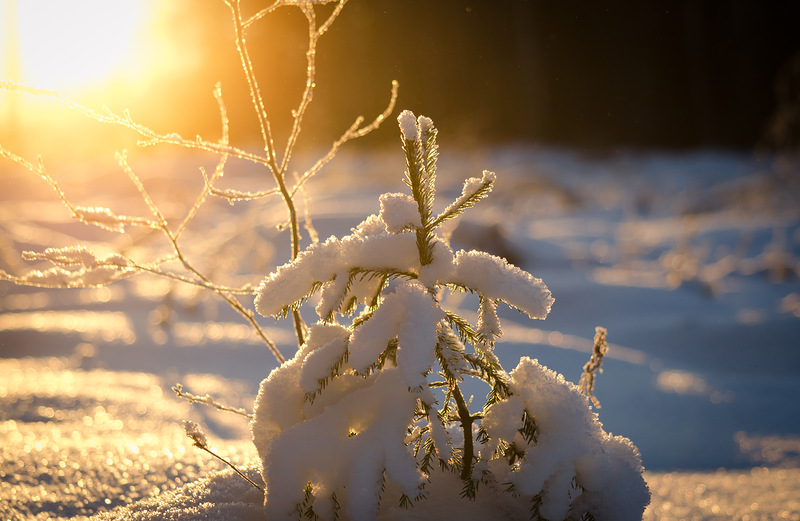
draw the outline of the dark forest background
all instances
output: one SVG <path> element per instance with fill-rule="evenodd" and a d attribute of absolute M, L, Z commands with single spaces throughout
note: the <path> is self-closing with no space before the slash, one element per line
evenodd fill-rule
<path fill-rule="evenodd" d="M 800 1 L 668 1 L 558 2 L 542 0 L 352 0 L 319 48 L 319 90 L 311 121 L 324 135 L 338 131 L 357 114 L 371 115 L 381 110 L 392 78 L 401 82 L 399 107 L 432 116 L 444 135 L 460 141 L 533 141 L 547 144 L 596 148 L 619 147 L 718 147 L 747 149 L 775 140 L 768 135 L 779 111 L 797 110 L 798 52 L 800 48 Z M 303 44 L 283 27 L 282 53 L 290 54 Z M 285 80 L 298 82 L 300 70 Z M 396 140 L 394 128 L 387 133 Z"/>
<path fill-rule="evenodd" d="M 444 140 L 463 144 L 525 142 L 590 149 L 716 147 L 748 150 L 764 144 L 797 142 L 800 114 L 800 1 L 713 0 L 619 0 L 609 1 L 497 0 L 351 0 L 318 48 L 318 86 L 301 145 L 319 146 L 332 142 L 360 113 L 369 119 L 380 113 L 388 100 L 391 80 L 400 81 L 398 108 L 433 117 Z M 203 51 L 205 65 L 191 75 L 177 73 L 123 103 L 109 102 L 114 110 L 130 109 L 134 117 L 159 130 L 213 136 L 220 128 L 212 93 L 215 81 L 222 80 L 236 142 L 256 140 L 258 132 L 233 42 L 228 11 L 221 1 L 177 0 L 180 5 L 161 21 L 178 53 Z M 297 104 L 304 81 L 305 26 L 296 9 L 281 8 L 247 35 L 277 136 L 287 130 L 290 109 Z M 392 124 L 353 146 L 396 145 L 397 130 Z M 273 2 L 265 0 L 244 1 L 250 14 Z M 321 13 L 332 6 L 318 6 Z"/>
<path fill-rule="evenodd" d="M 359 99 L 348 100 L 347 91 L 360 90 L 363 83 L 380 93 L 380 83 L 394 77 L 401 82 L 401 106 L 430 115 L 444 128 L 463 139 L 532 140 L 553 144 L 592 147 L 624 146 L 677 148 L 706 146 L 748 148 L 763 142 L 780 105 L 790 103 L 797 92 L 778 92 L 792 88 L 791 58 L 800 50 L 800 2 L 716 1 L 676 1 L 557 2 L 546 0 L 374 0 L 350 3 L 331 42 L 327 42 L 333 55 L 348 57 L 325 69 L 343 109 Z"/>

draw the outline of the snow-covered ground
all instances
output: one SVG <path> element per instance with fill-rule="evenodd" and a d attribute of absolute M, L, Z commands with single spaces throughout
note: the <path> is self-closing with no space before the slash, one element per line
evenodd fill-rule
<path fill-rule="evenodd" d="M 588 158 L 569 151 L 511 147 L 462 154 L 442 149 L 439 191 L 456 197 L 462 179 L 488 169 L 498 172 L 497 189 L 452 232 L 453 247 L 493 250 L 544 280 L 557 300 L 548 319 L 534 322 L 514 311 L 503 310 L 504 337 L 496 349 L 506 369 L 514 368 L 520 356 L 531 356 L 576 382 L 589 355 L 595 326 L 606 326 L 612 348 L 596 387 L 604 429 L 629 437 L 640 448 L 653 498 L 645 519 L 800 519 L 800 343 L 800 207 L 797 169 L 772 160 L 712 152 L 685 154 L 625 154 Z M 178 381 L 195 394 L 209 393 L 231 405 L 251 409 L 258 382 L 277 364 L 232 311 L 196 290 L 142 276 L 97 289 L 49 290 L 0 285 L 0 519 L 99 517 L 103 519 L 263 519 L 259 492 L 185 438 L 180 420 L 190 418 L 203 426 L 216 448 L 258 480 L 256 458 L 245 419 L 178 400 L 169 389 Z M 110 237 L 129 252 L 152 250 L 147 234 L 103 235 L 71 223 L 42 182 L 1 164 L 0 267 L 9 272 L 26 269 L 15 251 L 81 243 L 108 249 Z M 286 237 L 272 228 L 285 217 L 275 204 L 248 209 L 218 201 L 197 215 L 198 229 L 186 237 L 192 255 L 212 258 L 204 267 L 230 285 L 242 281 L 226 274 L 250 275 L 253 283 L 286 258 Z M 362 156 L 343 154 L 309 186 L 314 223 L 320 236 L 341 235 L 378 208 L 378 194 L 402 190 L 403 157 L 399 150 Z M 51 171 L 68 194 L 87 206 L 107 205 L 133 213 L 145 211 L 133 204 L 122 173 L 91 166 L 88 180 L 73 181 L 69 168 Z M 182 159 L 162 158 L 134 164 L 156 199 L 177 208 L 196 194 L 198 173 Z M 292 356 L 293 336 L 288 325 L 263 320 L 284 354 Z M 475 303 L 455 296 L 447 304 L 469 314 Z M 243 168 L 241 182 L 244 187 L 256 175 Z M 177 185 L 162 172 L 180 172 Z M 253 222 L 263 227 L 250 234 Z M 486 393 L 477 387 L 465 393 Z"/>

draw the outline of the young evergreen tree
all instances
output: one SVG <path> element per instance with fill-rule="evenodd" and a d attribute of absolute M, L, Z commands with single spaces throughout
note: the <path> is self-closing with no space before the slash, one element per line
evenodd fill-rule
<path fill-rule="evenodd" d="M 256 291 L 256 310 L 264 316 L 287 316 L 316 293 L 318 321 L 293 359 L 276 369 L 260 384 L 251 431 L 263 465 L 266 516 L 270 519 L 321 518 L 376 519 L 387 502 L 407 506 L 430 495 L 436 481 L 460 477 L 462 501 L 474 500 L 479 492 L 504 496 L 507 508 L 535 519 L 559 520 L 583 516 L 598 519 L 640 519 L 649 499 L 638 452 L 628 439 L 605 434 L 587 398 L 576 386 L 527 357 L 509 375 L 494 354 L 494 341 L 503 333 L 495 308 L 501 301 L 535 319 L 545 319 L 555 299 L 541 280 L 497 257 L 476 251 L 454 253 L 438 232 L 442 224 L 469 209 L 491 191 L 496 175 L 488 171 L 464 183 L 462 194 L 438 215 L 433 214 L 437 159 L 437 132 L 431 119 L 405 111 L 398 117 L 406 163 L 405 181 L 411 194 L 391 193 L 380 196 L 380 214 L 370 216 L 345 237 L 317 243 L 267 277 Z M 467 291 L 479 296 L 478 321 L 474 324 L 441 305 L 445 291 Z M 466 376 L 488 383 L 489 391 L 481 408 L 473 413 L 459 386 Z"/>

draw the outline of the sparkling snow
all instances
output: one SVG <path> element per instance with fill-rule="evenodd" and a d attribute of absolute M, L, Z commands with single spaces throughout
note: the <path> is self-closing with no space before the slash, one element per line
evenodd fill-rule
<path fill-rule="evenodd" d="M 652 497 L 645 520 L 800 519 L 800 408 L 797 398 L 800 388 L 800 288 L 796 285 L 800 252 L 800 212 L 769 161 L 712 152 L 678 155 L 619 155 L 590 160 L 566 151 L 509 148 L 461 156 L 445 149 L 440 160 L 439 189 L 442 204 L 459 196 L 464 178 L 487 168 L 498 173 L 494 193 L 466 215 L 473 229 L 496 228 L 522 257 L 521 267 L 544 281 L 555 299 L 546 321 L 534 321 L 500 303 L 496 308 L 504 329 L 495 351 L 509 371 L 526 355 L 576 381 L 589 357 L 594 326 L 608 327 L 609 353 L 594 391 L 603 406 L 597 411 L 604 430 L 628 437 L 640 448 Z M 0 284 L 0 519 L 264 519 L 261 493 L 208 454 L 193 447 L 181 423 L 187 419 L 198 423 L 212 447 L 259 483 L 258 459 L 246 419 L 178 400 L 169 389 L 179 381 L 191 392 L 251 410 L 259 382 L 276 366 L 268 353 L 230 311 L 183 287 L 137 277 L 99 289 L 54 291 Z M 347 235 L 354 226 L 380 211 L 379 194 L 402 190 L 403 156 L 399 151 L 357 158 L 344 154 L 309 188 L 316 204 L 314 223 L 321 237 Z M 31 234 L 31 225 L 57 226 L 78 234 L 96 256 L 65 249 L 71 259 L 108 259 L 108 244 L 48 211 L 50 194 L 40 194 L 37 180 L 4 170 L 0 226 L 4 239 L 36 251 L 75 246 L 58 232 Z M 458 504 L 458 482 L 452 484 L 453 502 L 446 506 L 421 503 L 408 512 L 386 507 L 380 519 L 442 518 L 454 512 L 462 519 L 497 519 L 496 504 Z M 281 253 L 287 238 L 271 229 L 284 214 L 265 212 L 259 267 L 245 255 L 223 261 L 246 273 L 260 273 L 253 283 L 287 260 Z M 232 211 L 227 222 L 212 211 L 207 215 L 209 230 L 252 223 L 253 215 L 219 203 L 214 212 Z M 98 190 L 93 184 L 77 194 L 86 204 L 111 205 L 117 213 L 136 214 L 120 192 L 114 202 L 93 199 Z M 481 306 L 470 294 L 452 294 L 446 304 L 477 322 Z M 291 326 L 264 322 L 288 359 L 293 355 Z M 194 235 L 187 250 L 215 251 L 217 234 Z M 454 234 L 453 250 L 484 248 L 477 234 Z M 387 232 L 377 217 L 362 224 L 364 239 Z M 26 264 L 3 250 L 0 262 L 7 271 Z M 322 367 L 339 353 L 334 345 L 316 355 Z M 366 183 L 361 191 L 338 191 L 350 178 Z M 312 364 L 302 381 L 309 387 L 317 375 Z M 479 396 L 486 389 L 465 387 L 465 392 Z M 492 315 L 483 311 L 489 329 Z M 304 280 L 298 296 L 308 291 Z"/>
<path fill-rule="evenodd" d="M 196 405 L 193 409 L 167 392 L 161 379 L 151 374 L 73 368 L 67 360 L 56 358 L 36 359 L 7 359 L 0 362 L 0 402 L 2 406 L 0 461 L 0 519 L 36 519 L 161 520 L 165 519 L 264 520 L 261 493 L 219 462 L 195 448 L 183 432 L 180 421 L 189 416 L 205 422 L 208 412 Z M 755 467 L 735 470 L 645 472 L 645 476 L 652 493 L 652 503 L 645 513 L 644 520 L 800 520 L 800 468 Z M 260 482 L 254 448 L 245 431 L 233 436 L 238 418 L 225 426 L 217 425 L 210 436 L 219 453 L 240 464 L 251 479 Z M 222 391 L 231 381 L 217 377 L 197 377 L 206 388 L 228 399 L 234 396 Z M 469 504 L 464 519 L 494 519 L 490 506 Z M 403 511 L 403 518 L 387 511 L 385 519 L 419 519 L 424 510 L 422 502 L 410 511 Z M 457 497 L 459 483 L 454 484 L 453 496 Z M 243 403 L 254 397 L 241 396 Z M 226 417 L 214 415 L 214 422 Z"/>

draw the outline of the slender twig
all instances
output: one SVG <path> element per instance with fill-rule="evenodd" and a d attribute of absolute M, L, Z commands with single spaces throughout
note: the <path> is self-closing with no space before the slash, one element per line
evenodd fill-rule
<path fill-rule="evenodd" d="M 180 236 L 188 224 L 194 217 L 196 213 L 205 200 L 208 194 L 212 192 L 214 182 L 223 175 L 225 166 L 229 156 L 228 152 L 221 155 L 212 177 L 209 180 L 203 171 L 203 177 L 205 182 L 203 190 L 181 223 L 176 230 L 175 234 L 176 238 Z M 223 101 L 221 84 L 217 83 L 214 92 L 214 96 L 218 104 L 218 108 L 220 113 L 222 132 L 220 143 L 226 146 L 229 144 L 229 122 L 225 105 Z"/>
<path fill-rule="evenodd" d="M 283 5 L 287 5 L 287 1 L 286 3 L 285 0 L 277 0 L 275 3 L 268 7 L 261 10 L 255 15 L 252 16 L 242 24 L 242 28 L 247 29 L 251 25 L 273 11 L 278 7 Z"/>
<path fill-rule="evenodd" d="M 226 0 L 226 4 L 230 7 L 233 23 L 233 27 L 235 34 L 235 43 L 249 89 L 252 103 L 258 120 L 268 164 L 274 175 L 277 175 L 275 147 L 267 112 L 245 40 L 244 31 L 244 24 L 241 11 L 241 5 L 239 0 Z"/>
<path fill-rule="evenodd" d="M 218 295 L 251 324 L 257 334 L 268 347 L 273 355 L 279 363 L 283 363 L 285 359 L 273 341 L 269 339 L 255 319 L 254 314 L 242 305 L 234 295 L 214 287 L 213 283 L 203 273 L 196 269 L 184 254 L 178 242 L 176 235 L 171 232 L 166 219 L 147 193 L 136 175 L 127 163 L 124 154 L 119 154 L 120 164 L 137 187 L 150 210 L 158 220 L 163 234 L 171 244 L 177 258 L 189 272 L 205 283 Z"/>
<path fill-rule="evenodd" d="M 202 167 L 200 170 L 209 193 L 215 196 L 223 198 L 232 203 L 238 201 L 242 201 L 259 199 L 280 193 L 278 189 L 273 189 L 255 192 L 247 192 L 231 189 L 218 189 L 211 184 L 217 176 L 215 175 L 209 178 L 205 171 Z"/>
<path fill-rule="evenodd" d="M 235 33 L 236 46 L 246 78 L 250 92 L 251 101 L 259 121 L 259 125 L 267 158 L 267 165 L 272 174 L 289 213 L 291 232 L 291 241 L 292 259 L 296 258 L 299 254 L 300 241 L 299 226 L 296 209 L 291 194 L 288 190 L 285 180 L 285 170 L 278 167 L 273 138 L 267 113 L 261 92 L 248 51 L 244 36 L 244 24 L 239 0 L 227 0 L 227 4 L 231 10 Z M 298 310 L 292 312 L 298 346 L 302 346 L 305 341 L 305 324 Z M 304 111 L 308 103 L 301 103 L 301 107 Z"/>
<path fill-rule="evenodd" d="M 191 403 L 197 403 L 213 407 L 221 411 L 234 413 L 252 420 L 254 415 L 244 409 L 227 406 L 216 401 L 208 393 L 204 396 L 199 396 L 183 390 L 183 385 L 179 383 L 172 387 L 177 396 L 186 400 Z"/>
<path fill-rule="evenodd" d="M 99 112 L 79 104 L 65 97 L 56 91 L 29 86 L 15 81 L 3 80 L 0 84 L 0 89 L 24 93 L 52 98 L 66 105 L 70 108 L 98 122 L 123 126 L 146 138 L 138 143 L 142 147 L 158 144 L 170 144 L 190 149 L 197 149 L 219 154 L 226 153 L 233 157 L 267 166 L 268 158 L 231 146 L 196 138 L 192 140 L 184 138 L 176 133 L 160 134 L 145 126 L 132 120 L 130 115 L 126 110 L 121 117 L 106 108 Z"/>
<path fill-rule="evenodd" d="M 594 394 L 594 387 L 597 374 L 604 372 L 602 366 L 603 360 L 609 349 L 606 339 L 607 331 L 604 327 L 596 327 L 592 354 L 589 361 L 583 366 L 583 372 L 578 385 L 582 394 L 588 397 L 592 403 L 596 408 L 600 408 L 600 402 Z"/>
<path fill-rule="evenodd" d="M 265 492 L 263 488 L 248 477 L 242 472 L 232 463 L 226 459 L 216 453 L 209 448 L 204 444 L 197 439 L 192 436 L 193 442 L 193 446 L 200 448 L 227 465 L 232 469 L 241 477 L 245 480 L 251 485 L 263 493 Z"/>
<path fill-rule="evenodd" d="M 205 446 L 201 446 L 196 444 L 194 445 L 204 450 L 227 465 L 237 473 L 241 477 L 244 479 L 251 485 L 263 493 L 265 492 L 264 488 L 260 486 L 243 473 L 232 463 L 226 459 L 220 456 Z"/>
<path fill-rule="evenodd" d="M 341 12 L 347 0 L 339 0 L 334 10 L 323 24 L 317 30 L 316 23 L 316 14 L 312 6 L 307 4 L 301 4 L 301 9 L 306 17 L 308 26 L 308 48 L 306 54 L 307 63 L 306 74 L 306 85 L 299 106 L 293 112 L 293 126 L 286 145 L 280 168 L 281 172 L 286 172 L 302 126 L 302 122 L 308 107 L 313 98 L 313 92 L 316 87 L 316 48 L 319 39 L 328 29 Z"/>
<path fill-rule="evenodd" d="M 41 157 L 37 158 L 37 166 L 32 163 L 0 146 L 0 156 L 11 160 L 44 180 L 56 193 L 59 199 L 69 210 L 73 217 L 85 223 L 118 230 L 124 225 L 140 226 L 158 229 L 161 225 L 151 220 L 139 217 L 115 215 L 105 208 L 86 208 L 75 205 L 69 200 L 58 184 L 47 172 Z"/>
<path fill-rule="evenodd" d="M 311 198 L 304 186 L 300 185 L 298 176 L 295 174 L 295 178 L 296 186 L 300 186 L 300 192 L 303 197 L 303 211 L 304 225 L 312 244 L 315 244 L 319 242 L 319 236 L 313 224 L 311 213 Z"/>
<path fill-rule="evenodd" d="M 161 134 L 133 120 L 127 110 L 118 115 L 105 107 L 95 110 L 75 102 L 55 91 L 37 88 L 12 81 L 0 81 L 0 90 L 7 90 L 51 98 L 98 122 L 123 126 L 140 135 L 139 145 L 144 147 L 159 144 L 169 144 L 213 153 L 220 157 L 211 176 L 200 168 L 204 183 L 202 189 L 181 220 L 170 223 L 145 188 L 141 180 L 128 163 L 125 151 L 117 155 L 118 162 L 136 188 L 151 214 L 149 218 L 117 215 L 107 208 L 88 208 L 73 204 L 51 176 L 45 170 L 42 160 L 36 165 L 0 147 L 0 157 L 10 159 L 45 180 L 74 217 L 83 222 L 122 232 L 126 225 L 145 227 L 160 231 L 172 248 L 173 254 L 151 263 L 142 263 L 126 258 L 127 264 L 100 285 L 134 273 L 146 273 L 211 290 L 247 320 L 280 363 L 284 358 L 256 321 L 254 314 L 242 305 L 236 295 L 250 295 L 254 292 L 249 285 L 237 288 L 216 284 L 190 262 L 178 241 L 209 196 L 219 196 L 229 201 L 248 200 L 280 194 L 286 206 L 291 237 L 291 258 L 296 259 L 300 251 L 300 227 L 298 211 L 294 199 L 298 190 L 303 190 L 304 184 L 327 164 L 343 144 L 352 139 L 361 137 L 376 129 L 393 111 L 397 97 L 397 83 L 393 82 L 390 102 L 385 110 L 369 124 L 363 126 L 364 118 L 360 117 L 334 142 L 329 151 L 301 176 L 294 175 L 294 187 L 287 184 L 287 173 L 316 84 L 316 54 L 318 42 L 339 16 L 347 0 L 327 0 L 322 3 L 337 2 L 319 25 L 316 8 L 310 3 L 285 0 L 278 0 L 249 17 L 242 17 L 241 0 L 223 0 L 230 10 L 235 36 L 235 43 L 259 125 L 263 142 L 263 156 L 230 145 L 229 122 L 220 84 L 214 89 L 223 133 L 218 141 L 208 141 L 199 136 L 188 140 L 175 133 Z M 302 12 L 307 21 L 308 37 L 306 84 L 296 109 L 292 111 L 293 123 L 279 162 L 266 107 L 246 42 L 245 33 L 255 23 L 281 6 L 293 6 Z M 274 189 L 246 192 L 216 187 L 216 183 L 223 175 L 227 162 L 232 157 L 261 165 L 270 172 L 276 184 Z M 298 310 L 292 311 L 298 345 L 304 344 L 307 328 Z M 179 261 L 188 275 L 162 269 L 160 265 L 172 261 Z M 310 234 L 313 228 L 308 214 L 306 220 Z M 84 284 L 76 271 L 75 284 Z M 25 277 L 15 277 L 16 282 L 26 283 Z M 2 278 L 13 279 L 4 273 Z M 36 283 L 33 277 L 29 282 Z"/>
<path fill-rule="evenodd" d="M 148 273 L 176 281 L 210 290 L 215 292 L 219 292 L 231 294 L 253 295 L 253 288 L 248 286 L 240 288 L 229 287 L 215 284 L 211 284 L 205 281 L 191 279 L 176 273 L 160 270 L 158 267 L 151 265 L 150 266 L 129 261 L 129 266 L 135 270 Z"/>
<path fill-rule="evenodd" d="M 364 119 L 360 116 L 332 146 L 324 156 L 317 160 L 315 164 L 301 176 L 291 191 L 292 195 L 309 179 L 321 170 L 335 155 L 343 144 L 353 139 L 362 137 L 377 129 L 380 125 L 393 111 L 395 107 L 398 95 L 399 85 L 397 81 L 393 81 L 392 84 L 390 100 L 383 112 L 379 115 L 370 124 L 358 129 Z"/>
<path fill-rule="evenodd" d="M 256 320 L 253 312 L 242 305 L 236 297 L 221 291 L 214 291 L 251 324 L 256 333 L 267 346 L 280 365 L 285 362 L 285 357 L 281 354 L 276 345 L 272 340 L 268 338 L 266 334 Z"/>

